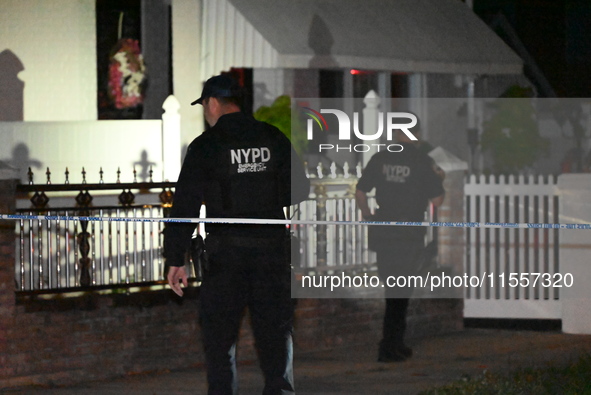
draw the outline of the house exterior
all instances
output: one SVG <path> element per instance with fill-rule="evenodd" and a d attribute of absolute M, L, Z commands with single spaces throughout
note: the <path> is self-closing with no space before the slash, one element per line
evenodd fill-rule
<path fill-rule="evenodd" d="M 279 95 L 287 94 L 293 97 L 363 97 L 371 89 L 377 90 L 386 111 L 391 97 L 417 98 L 410 111 L 427 116 L 419 99 L 426 97 L 495 97 L 508 86 L 517 82 L 527 84 L 522 74 L 522 62 L 464 3 L 453 0 L 401 0 L 394 3 L 382 0 L 362 1 L 308 0 L 267 2 L 260 0 L 156 0 L 136 2 L 141 22 L 140 44 L 145 61 L 148 84 L 144 104 L 144 119 L 160 118 L 162 103 L 170 90 L 180 103 L 181 145 L 186 146 L 204 127 L 201 108 L 188 105 L 200 93 L 202 82 L 211 76 L 232 69 L 252 69 L 253 108 L 268 104 Z M 0 43 L 0 68 L 3 72 L 3 99 L 0 103 L 0 121 L 50 122 L 102 120 L 98 113 L 97 58 L 97 22 L 101 23 L 99 10 L 106 2 L 99 0 L 5 0 L 1 4 Z M 7 141 L 0 152 L 0 159 L 11 162 L 11 150 L 19 141 Z M 43 162 L 43 152 L 29 152 L 32 158 Z M 465 146 L 465 133 L 458 134 L 456 145 Z M 466 160 L 467 148 L 456 154 Z M 431 138 L 427 122 L 424 137 Z M 78 136 L 84 147 L 84 134 Z"/>
<path fill-rule="evenodd" d="M 424 137 L 465 161 L 469 155 L 465 131 L 478 125 L 470 104 L 477 97 L 496 97 L 512 84 L 528 84 L 522 74 L 522 61 L 475 16 L 466 4 L 456 0 L 273 0 L 130 0 L 141 13 L 141 42 L 149 84 L 144 103 L 144 119 L 106 120 L 99 115 L 97 35 L 97 6 L 108 2 L 97 0 L 1 0 L 0 13 L 0 162 L 33 166 L 41 176 L 34 181 L 41 185 L 50 153 L 65 163 L 69 160 L 92 162 L 95 178 L 103 159 L 124 166 L 152 162 L 156 169 L 180 167 L 181 147 L 188 144 L 204 127 L 201 107 L 188 104 L 198 96 L 204 80 L 230 68 L 247 70 L 253 90 L 253 108 L 270 103 L 282 93 L 296 98 L 361 97 L 374 88 L 386 112 L 398 96 L 407 98 L 408 109 L 424 119 L 430 117 L 424 98 L 453 98 L 465 100 L 468 110 L 450 130 L 423 124 Z M 0 385 L 9 386 L 70 382 L 203 364 L 201 348 L 197 341 L 196 295 L 181 306 L 173 306 L 166 289 L 151 293 L 116 293 L 78 298 L 29 304 L 14 288 L 15 227 L 4 221 L 0 227 L 0 283 L 0 310 L 7 325 L 0 328 L 0 358 Z M 380 297 L 349 301 L 306 299 L 300 305 L 301 349 L 313 349 L 369 340 L 367 333 L 378 334 L 382 307 Z M 463 299 L 417 300 L 411 324 L 414 337 L 462 329 Z M 572 302 L 566 308 L 550 299 L 552 318 L 562 317 L 565 331 L 572 333 L 589 333 L 591 326 L 586 310 L 590 296 L 584 280 L 559 296 Z M 567 178 L 561 186 L 567 199 L 562 202 L 560 222 L 588 221 L 588 177 Z M 567 229 L 557 260 L 567 264 L 560 269 L 578 278 L 587 279 L 585 252 L 589 247 L 581 230 Z M 464 219 L 464 166 L 448 171 L 449 206 L 442 209 L 439 219 L 459 222 Z M 442 244 L 439 263 L 461 265 L 466 245 L 461 228 L 438 233 Z M 1 168 L 1 206 L 9 213 L 15 210 L 13 170 Z M 177 146 L 176 163 L 167 159 L 165 145 Z M 173 139 L 166 132 L 170 119 L 179 125 Z M 181 338 L 173 351 L 165 334 Z M 254 355 L 248 333 L 245 356 Z M 188 320 L 183 326 L 174 324 L 180 314 Z M 163 101 L 168 112 L 160 120 Z M 163 354 L 175 356 L 174 360 L 161 358 Z M 115 181 L 112 173 L 106 182 Z"/>

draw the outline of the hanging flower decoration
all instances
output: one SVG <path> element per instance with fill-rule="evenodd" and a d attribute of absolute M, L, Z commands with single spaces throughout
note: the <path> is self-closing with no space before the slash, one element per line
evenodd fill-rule
<path fill-rule="evenodd" d="M 143 91 L 144 83 L 146 79 L 143 57 L 140 51 L 138 40 L 128 39 L 120 39 L 111 53 L 110 58 L 108 90 L 109 96 L 116 108 L 121 109 L 132 108 L 142 104 L 144 96 Z"/>

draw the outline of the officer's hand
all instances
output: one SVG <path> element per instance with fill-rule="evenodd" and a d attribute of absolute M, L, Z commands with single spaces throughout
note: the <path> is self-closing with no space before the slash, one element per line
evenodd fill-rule
<path fill-rule="evenodd" d="M 362 214 L 363 219 L 366 221 L 374 221 L 375 219 L 375 215 L 370 213 L 368 214 Z"/>
<path fill-rule="evenodd" d="M 445 171 L 440 167 L 434 164 L 433 169 L 438 176 L 443 180 L 445 179 L 446 175 Z"/>
<path fill-rule="evenodd" d="M 178 267 L 170 266 L 167 278 L 169 284 L 171 288 L 177 295 L 181 297 L 183 296 L 183 292 L 180 285 L 182 283 L 184 287 L 188 287 L 188 277 L 184 266 Z"/>

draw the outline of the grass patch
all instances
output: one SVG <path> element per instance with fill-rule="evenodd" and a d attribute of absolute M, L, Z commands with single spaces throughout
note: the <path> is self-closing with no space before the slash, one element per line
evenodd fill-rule
<path fill-rule="evenodd" d="M 527 394 L 545 394 L 552 395 L 556 394 L 575 395 L 591 394 L 591 355 L 586 355 L 565 367 L 551 367 L 535 369 L 523 369 L 508 375 L 502 375 L 486 372 L 476 377 L 467 377 L 451 384 L 419 393 L 421 395 L 443 395 L 478 394 L 484 395 Z"/>

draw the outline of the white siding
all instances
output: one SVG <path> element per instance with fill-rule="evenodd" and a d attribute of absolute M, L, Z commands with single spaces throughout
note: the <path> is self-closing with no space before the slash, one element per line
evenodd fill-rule
<path fill-rule="evenodd" d="M 203 29 L 201 59 L 201 73 L 203 80 L 234 67 L 263 68 L 270 68 L 277 67 L 277 52 L 247 20 L 236 9 L 228 0 L 203 0 Z"/>

